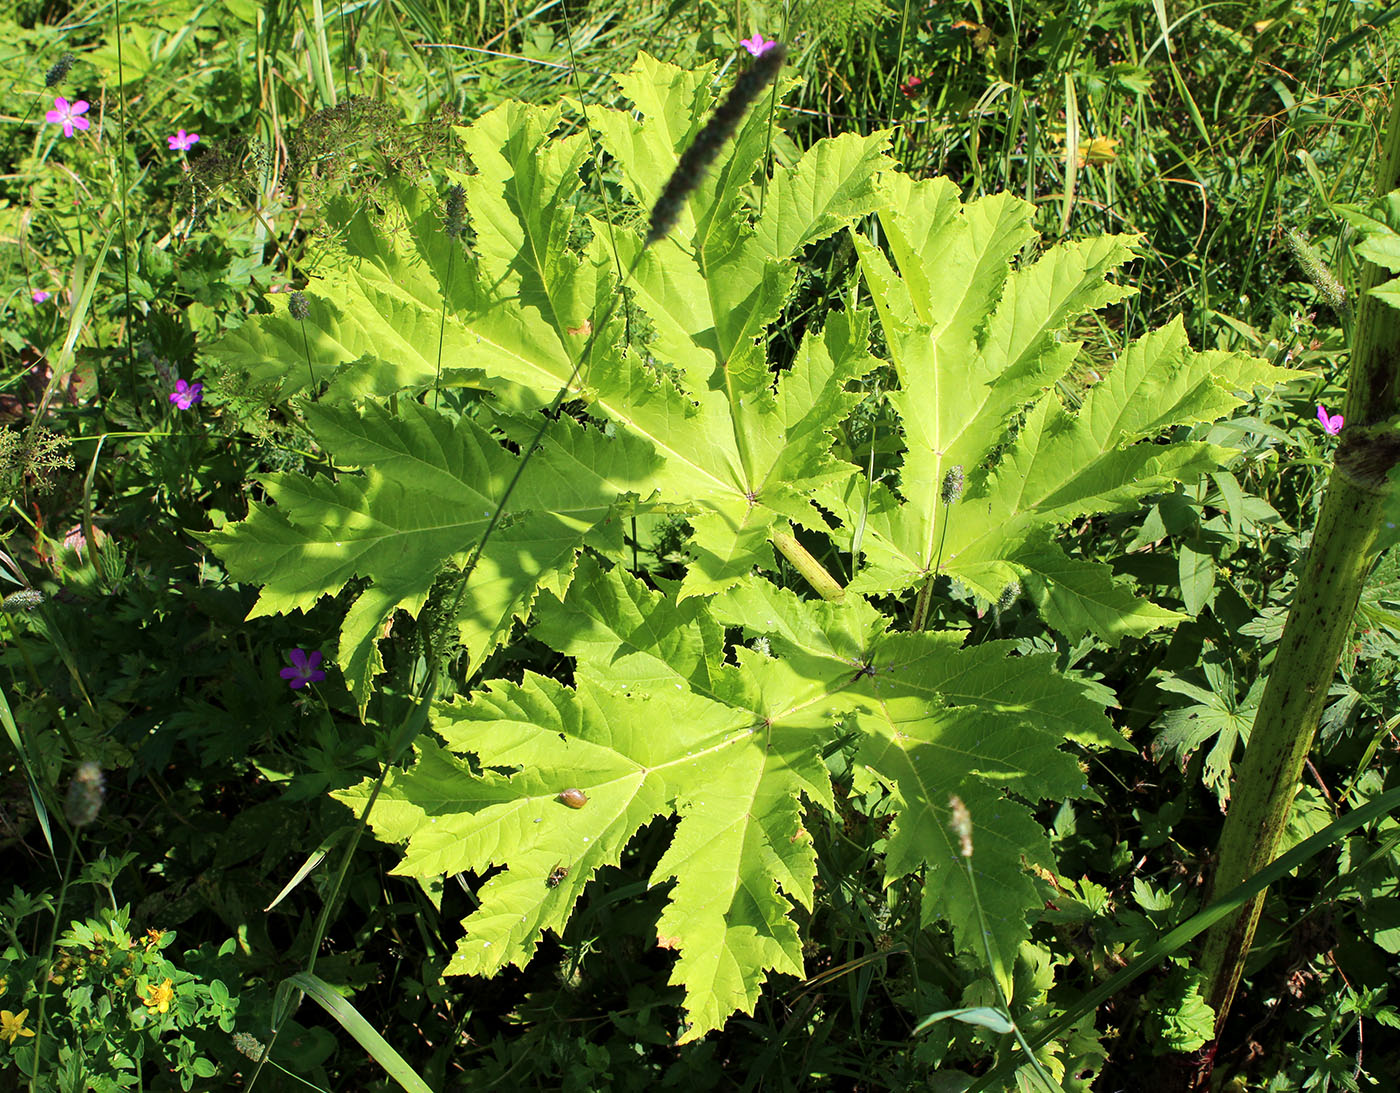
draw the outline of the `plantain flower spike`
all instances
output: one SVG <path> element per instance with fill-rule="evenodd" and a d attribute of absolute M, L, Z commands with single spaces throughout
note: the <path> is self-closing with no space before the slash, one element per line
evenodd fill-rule
<path fill-rule="evenodd" d="M 786 49 L 780 42 L 765 49 L 739 77 L 729 94 L 681 156 L 679 163 L 652 209 L 649 230 L 645 243 L 648 247 L 664 238 L 674 228 L 689 195 L 699 183 L 727 140 L 734 134 L 747 110 L 769 84 L 775 80 L 786 59 Z"/>

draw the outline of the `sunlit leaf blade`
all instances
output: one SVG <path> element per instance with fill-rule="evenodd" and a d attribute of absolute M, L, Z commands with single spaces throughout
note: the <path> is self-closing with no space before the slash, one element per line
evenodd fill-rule
<path fill-rule="evenodd" d="M 563 606 L 540 601 L 543 632 L 566 636 L 581 611 L 591 620 L 586 637 L 559 642 L 580 658 L 574 689 L 528 673 L 520 686 L 498 681 L 470 701 L 442 709 L 434 726 L 448 749 L 426 742 L 413 769 L 393 777 L 370 819 L 382 839 L 408 841 L 408 851 L 397 871 L 413 875 L 508 867 L 485 883 L 449 971 L 483 973 L 527 961 L 543 929 L 562 930 L 574 901 L 600 865 L 617 863 L 628 838 L 658 815 L 679 818 L 672 844 L 657 866 L 651 883 L 675 885 L 657 927 L 659 943 L 679 954 L 672 981 L 685 985 L 691 1038 L 718 1026 L 736 1008 L 750 1013 L 769 969 L 801 975 L 801 942 L 790 916 L 792 898 L 810 906 L 815 860 L 799 821 L 800 798 L 831 804 L 826 770 L 819 757 L 819 723 L 803 712 L 785 723 L 764 686 L 763 665 L 721 666 L 703 651 L 716 633 L 713 622 L 694 618 L 695 606 L 668 604 L 621 574 L 606 575 L 587 562 Z M 602 672 L 618 656 L 652 666 L 625 689 Z M 664 670 L 676 641 L 696 652 L 679 658 L 689 676 Z M 557 796 L 572 787 L 589 798 L 581 809 L 568 808 Z M 363 801 L 369 784 L 336 796 L 352 807 Z M 484 771 L 458 756 L 468 752 L 485 767 L 512 769 L 508 775 Z"/>
<path fill-rule="evenodd" d="M 1144 497 L 1222 467 L 1229 450 L 1201 442 L 1156 443 L 1169 429 L 1213 421 L 1233 411 L 1254 388 L 1288 381 L 1297 375 L 1238 354 L 1191 351 L 1179 320 L 1128 345 L 1103 380 L 1088 390 L 1077 414 L 1066 411 L 1051 391 L 1074 363 L 1079 347 L 1064 336 L 1071 323 L 1128 295 L 1105 278 L 1132 256 L 1131 240 L 1106 237 L 1053 247 L 1015 270 L 1010 263 L 1030 239 L 1030 206 L 1004 194 L 963 205 L 944 179 L 917 183 L 891 176 L 882 179 L 880 216 L 895 264 L 871 243 L 856 241 L 862 265 L 899 376 L 900 390 L 888 397 L 900 416 L 907 447 L 896 486 L 846 481 L 819 491 L 818 500 L 837 515 L 844 529 L 862 528 L 863 566 L 849 585 L 854 592 L 899 592 L 945 573 L 991 603 L 1014 581 L 1026 587 L 1047 621 L 1071 635 L 1090 633 L 1112 644 L 1180 617 L 1140 600 L 1104 566 L 1071 558 L 1048 544 L 1058 530 L 1079 517 L 1136 510 Z M 955 467 L 965 476 L 964 494 L 953 505 L 944 504 L 944 484 Z"/>
<path fill-rule="evenodd" d="M 358 577 L 373 582 L 359 594 L 342 628 L 338 660 L 361 706 L 367 701 L 369 682 L 381 667 L 376 641 L 396 609 L 417 615 L 444 566 L 462 567 L 495 512 L 519 460 L 470 421 L 452 419 L 416 403 L 404 402 L 398 419 L 372 403 L 358 409 L 313 408 L 308 415 L 333 460 L 362 470 L 332 479 L 294 475 L 267 476 L 263 482 L 276 507 L 254 504 L 247 520 L 206 536 L 234 579 L 263 585 L 254 615 L 306 610 Z M 621 526 L 613 509 L 621 494 L 643 483 L 648 458 L 645 449 L 621 450 L 568 423 L 550 426 L 554 437 L 528 466 L 463 595 L 457 620 L 460 637 L 475 663 L 503 639 L 513 619 L 524 614 L 540 586 L 561 587 L 577 551 L 589 537 Z"/>

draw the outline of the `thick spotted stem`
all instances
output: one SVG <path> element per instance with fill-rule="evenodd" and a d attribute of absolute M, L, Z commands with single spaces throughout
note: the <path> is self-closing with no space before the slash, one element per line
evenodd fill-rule
<path fill-rule="evenodd" d="M 1375 561 L 1389 470 L 1400 460 L 1400 432 L 1392 423 L 1400 409 L 1400 312 L 1369 293 L 1390 275 L 1368 262 L 1362 273 L 1341 439 L 1316 525 L 1243 762 L 1239 767 L 1220 841 L 1214 892 L 1226 892 L 1255 874 L 1275 858 L 1313 739 L 1347 639 L 1365 580 Z M 1238 984 L 1264 901 L 1261 892 L 1234 916 L 1222 920 L 1206 935 L 1201 964 L 1205 977 L 1203 993 L 1216 1011 L 1216 1036 L 1220 1033 Z M 1395 96 L 1377 181 L 1377 193 L 1383 196 L 1400 186 L 1400 97 Z"/>

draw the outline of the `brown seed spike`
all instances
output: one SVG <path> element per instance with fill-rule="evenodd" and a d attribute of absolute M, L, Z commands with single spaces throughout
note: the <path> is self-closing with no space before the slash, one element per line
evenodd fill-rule
<path fill-rule="evenodd" d="M 588 799 L 585 793 L 581 790 L 577 788 L 571 788 L 563 791 L 558 795 L 558 799 L 569 807 L 575 809 L 581 809 L 587 804 Z"/>

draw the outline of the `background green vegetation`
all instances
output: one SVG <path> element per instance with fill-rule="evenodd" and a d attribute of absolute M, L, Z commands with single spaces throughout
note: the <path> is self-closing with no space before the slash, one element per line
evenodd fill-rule
<path fill-rule="evenodd" d="M 305 966 L 328 882 L 324 867 L 264 912 L 345 815 L 325 794 L 373 774 L 388 755 L 417 655 L 410 627 L 389 635 L 387 691 L 362 723 L 340 681 L 293 693 L 277 675 L 289 648 L 328 648 L 339 607 L 244 622 L 257 590 L 229 583 L 194 535 L 244 516 L 256 473 L 318 466 L 297 419 L 262 413 L 256 392 L 203 366 L 199 347 L 306 281 L 331 201 L 375 208 L 396 176 L 437 186 L 461 158 L 450 129 L 507 99 L 597 101 L 641 49 L 684 67 L 715 59 L 731 80 L 738 40 L 759 31 L 790 44 L 786 128 L 799 148 L 824 135 L 894 128 L 893 152 L 914 176 L 948 175 L 968 198 L 1009 189 L 1035 204 L 1046 241 L 1124 230 L 1144 235 L 1136 297 L 1097 319 L 1081 384 L 1092 384 L 1124 342 L 1183 313 L 1195 347 L 1241 350 L 1312 371 L 1314 384 L 1197 438 L 1245 449 L 1233 472 L 1156 500 L 1146 520 L 1092 519 L 1077 527 L 1085 553 L 1117 557 L 1154 600 L 1193 619 L 1122 647 L 1061 649 L 1067 663 L 1112 687 L 1136 752 L 1085 757 L 1101 806 L 1045 809 L 1061 868 L 1017 975 L 1051 988 L 1048 1018 L 1199 907 L 1232 762 L 1249 727 L 1330 456 L 1315 405 L 1340 406 L 1348 317 L 1326 306 L 1285 241 L 1290 230 L 1313 242 L 1342 284 L 1354 288 L 1356 263 L 1335 204 L 1366 200 L 1372 152 L 1390 102 L 1399 10 L 1382 4 L 1017 4 L 835 0 L 783 3 L 541 2 L 63 3 L 13 1 L 0 16 L 0 303 L 4 590 L 41 589 L 42 607 L 5 613 L 0 717 L 13 744 L 0 761 L 0 1007 L 16 1015 L 46 973 L 48 1051 L 63 1047 L 62 1088 L 235 1088 L 254 1067 L 234 1036 L 266 1029 L 277 983 Z M 315 965 L 434 1088 L 961 1089 L 941 1066 L 983 1070 L 1004 1038 L 949 1021 L 913 1035 L 938 998 L 990 1002 L 984 974 L 919 925 L 915 880 L 884 889 L 876 863 L 889 823 L 878 789 L 846 783 L 842 824 L 813 823 L 821 870 L 807 951 L 808 981 L 773 980 L 753 1016 L 682 1049 L 668 954 L 649 943 L 664 895 L 644 886 L 666 833 L 643 839 L 528 968 L 486 981 L 441 978 L 471 893 L 453 883 L 432 893 L 391 875 L 394 850 L 362 842 Z M 1397 826 L 1389 820 L 1355 833 L 1272 890 L 1255 956 L 1216 1066 L 1243 1089 L 1384 1088 L 1400 1082 L 1397 1016 L 1386 997 L 1400 950 Z M 1395 784 L 1400 576 L 1392 553 L 1373 575 L 1294 818 L 1298 839 Z M 1106 1005 L 1059 1050 L 1066 1088 L 1149 1088 L 1166 1051 L 1193 1048 L 1209 1025 L 1183 968 L 1171 964 Z M 323 1009 L 304 1002 L 258 1081 L 270 1088 L 395 1088 Z M 813 248 L 802 265 L 803 301 L 783 326 L 797 337 L 807 310 L 858 288 L 851 248 L 837 237 Z M 76 842 L 56 803 L 83 759 L 108 771 L 106 805 Z M 851 449 L 886 457 L 898 447 L 876 393 L 851 420 Z M 42 118 L 54 94 L 89 100 L 103 135 L 66 140 Z M 658 525 L 641 545 L 640 568 L 659 578 L 679 577 L 680 531 Z M 1028 642 L 1047 641 L 1036 619 L 967 604 L 963 622 Z M 208 401 L 180 412 L 167 400 L 175 377 L 204 382 Z M 0 1038 L 0 1085 L 20 1081 L 16 1060 L 35 1040 Z M 166 148 L 177 127 L 202 135 L 187 157 Z M 44 72 L 68 50 L 73 71 L 47 92 Z M 27 426 L 49 387 L 51 437 Z M 174 994 L 166 1013 L 141 1002 L 169 978 Z M 544 650 L 493 672 L 548 669 Z M 51 804 L 47 832 L 32 794 Z"/>

